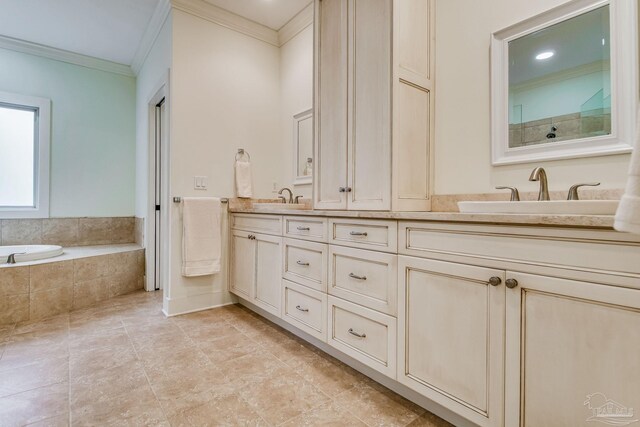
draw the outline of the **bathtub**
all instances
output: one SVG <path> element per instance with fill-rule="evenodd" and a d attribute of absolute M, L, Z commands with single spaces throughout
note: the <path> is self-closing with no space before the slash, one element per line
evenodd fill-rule
<path fill-rule="evenodd" d="M 58 256 L 64 253 L 61 246 L 55 245 L 16 245 L 14 246 L 0 246 L 0 264 L 5 264 L 9 255 L 13 253 L 15 256 L 16 263 L 40 260 Z"/>

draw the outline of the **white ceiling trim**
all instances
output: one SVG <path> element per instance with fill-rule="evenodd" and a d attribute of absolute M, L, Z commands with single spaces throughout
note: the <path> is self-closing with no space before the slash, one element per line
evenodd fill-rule
<path fill-rule="evenodd" d="M 263 25 L 250 20 L 213 5 L 200 0 L 171 0 L 173 8 L 177 9 L 244 34 L 278 47 L 280 46 L 277 32 Z"/>
<path fill-rule="evenodd" d="M 303 30 L 313 23 L 313 3 L 311 3 L 301 11 L 282 27 L 278 32 L 278 40 L 279 46 L 282 46 L 293 38 Z"/>
<path fill-rule="evenodd" d="M 0 48 L 38 56 L 98 70 L 119 74 L 131 77 L 135 76 L 130 66 L 81 54 L 76 53 L 43 45 L 0 35 Z"/>
<path fill-rule="evenodd" d="M 136 75 L 139 73 L 155 43 L 156 40 L 171 10 L 171 0 L 160 0 L 151 18 L 138 47 L 132 62 L 131 67 Z"/>

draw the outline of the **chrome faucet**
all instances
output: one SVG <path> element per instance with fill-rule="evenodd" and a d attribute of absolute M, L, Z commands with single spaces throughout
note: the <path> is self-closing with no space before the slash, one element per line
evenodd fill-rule
<path fill-rule="evenodd" d="M 550 200 L 548 188 L 548 181 L 547 176 L 545 170 L 541 167 L 536 167 L 532 172 L 529 178 L 529 181 L 540 181 L 540 188 L 538 197 L 538 201 L 548 201 Z"/>
<path fill-rule="evenodd" d="M 293 195 L 292 191 L 288 188 L 286 187 L 282 187 L 278 192 L 278 193 L 280 196 L 279 198 L 283 199 L 283 203 L 293 203 Z M 282 195 L 284 191 L 288 191 L 289 195 L 288 201 Z"/>

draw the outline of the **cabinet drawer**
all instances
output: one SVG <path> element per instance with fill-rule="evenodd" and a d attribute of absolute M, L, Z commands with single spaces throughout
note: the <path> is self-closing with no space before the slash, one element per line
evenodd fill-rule
<path fill-rule="evenodd" d="M 294 217 L 284 217 L 284 236 L 307 240 L 322 242 L 327 242 L 328 229 L 327 224 L 328 222 L 326 218 L 316 218 Z"/>
<path fill-rule="evenodd" d="M 328 343 L 337 349 L 372 368 L 392 378 L 396 378 L 396 319 L 392 317 L 329 295 L 328 300 Z"/>
<path fill-rule="evenodd" d="M 275 235 L 282 235 L 282 217 L 275 215 L 243 214 L 233 214 L 231 220 L 231 228 L 236 229 Z"/>
<path fill-rule="evenodd" d="M 283 297 L 282 310 L 282 319 L 303 331 L 325 342 L 326 342 L 326 330 L 327 324 L 326 320 L 327 310 L 327 294 L 313 290 L 286 280 L 282 280 L 282 293 Z"/>
<path fill-rule="evenodd" d="M 283 274 L 284 278 L 304 285 L 322 292 L 326 292 L 327 274 L 327 253 L 328 247 L 326 244 L 290 239 L 284 239 Z"/>
<path fill-rule="evenodd" d="M 393 253 L 397 252 L 397 224 L 395 221 L 377 220 L 354 220 L 337 218 L 329 220 L 329 243 L 367 249 L 371 249 Z"/>
<path fill-rule="evenodd" d="M 410 222 L 399 222 L 399 253 L 427 258 L 436 255 L 454 255 L 485 260 L 496 260 L 516 262 L 528 265 L 535 264 L 548 267 L 559 267 L 568 270 L 578 279 L 593 280 L 593 273 L 607 273 L 614 272 L 636 277 L 640 272 L 640 245 L 632 235 L 606 230 L 578 230 L 565 228 L 521 227 L 516 226 L 449 224 Z M 613 280 L 621 274 L 611 275 L 607 280 Z"/>
<path fill-rule="evenodd" d="M 395 316 L 397 312 L 397 255 L 343 247 L 331 245 L 329 249 L 329 280 L 328 293 L 358 304 Z"/>

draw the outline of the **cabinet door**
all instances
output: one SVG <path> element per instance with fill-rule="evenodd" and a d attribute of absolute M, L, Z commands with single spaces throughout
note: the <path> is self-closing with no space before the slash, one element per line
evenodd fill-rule
<path fill-rule="evenodd" d="M 255 241 L 251 239 L 252 233 L 244 231 L 233 230 L 231 236 L 231 270 L 230 291 L 235 294 L 248 300 L 252 300 L 253 296 L 253 291 L 256 275 L 256 246 Z"/>
<path fill-rule="evenodd" d="M 348 149 L 349 157 L 348 180 L 351 190 L 348 194 L 348 208 L 355 210 L 389 210 L 391 191 L 391 98 L 392 72 L 391 51 L 392 33 L 392 0 L 349 0 L 349 79 L 350 83 L 348 113 L 349 111 Z"/>
<path fill-rule="evenodd" d="M 507 279 L 517 280 L 506 284 L 516 286 L 507 290 L 506 369 L 506 426 L 562 426 L 627 425 L 638 420 L 637 410 L 640 406 L 640 291 L 629 289 L 520 273 L 507 272 Z"/>
<path fill-rule="evenodd" d="M 280 317 L 282 264 L 281 260 L 282 252 L 282 238 L 280 237 L 259 234 L 255 234 L 256 253 L 255 274 L 255 284 L 252 302 L 270 313 Z"/>
<path fill-rule="evenodd" d="M 503 426 L 503 351 L 505 295 L 504 271 L 459 264 L 400 256 L 399 260 L 398 325 L 398 381 L 477 424 L 481 426 Z M 492 277 L 495 285 L 489 284 Z"/>
<path fill-rule="evenodd" d="M 340 188 L 347 188 L 347 2 L 342 0 L 317 0 L 315 14 L 316 18 L 315 32 L 315 53 L 316 57 L 314 121 L 315 125 L 314 164 L 314 206 L 318 209 L 346 209 L 347 203 L 346 192 L 340 192 Z"/>

